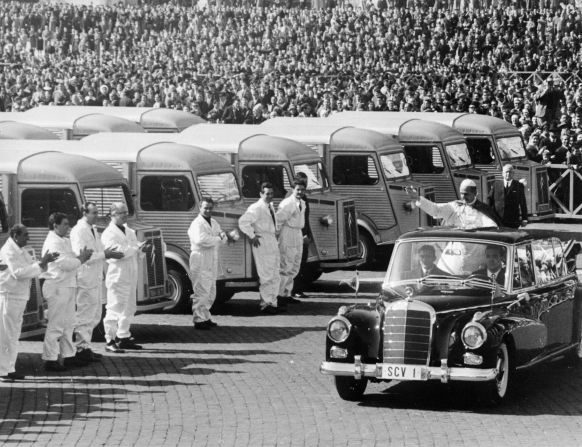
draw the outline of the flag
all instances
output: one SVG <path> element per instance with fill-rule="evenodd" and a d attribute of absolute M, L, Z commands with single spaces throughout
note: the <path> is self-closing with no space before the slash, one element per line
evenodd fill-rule
<path fill-rule="evenodd" d="M 351 278 L 349 279 L 345 279 L 341 280 L 339 284 L 345 284 L 352 288 L 356 293 L 358 292 L 360 283 L 359 282 L 359 273 L 356 269 L 355 275 Z"/>

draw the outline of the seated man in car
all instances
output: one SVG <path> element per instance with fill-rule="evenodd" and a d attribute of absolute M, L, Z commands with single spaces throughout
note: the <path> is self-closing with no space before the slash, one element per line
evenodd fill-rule
<path fill-rule="evenodd" d="M 487 245 L 485 252 L 485 261 L 486 267 L 473 272 L 473 275 L 485 276 L 498 284 L 503 286 L 505 283 L 505 267 L 503 267 L 503 261 L 505 257 L 505 251 L 502 246 L 494 245 Z"/>
<path fill-rule="evenodd" d="M 431 275 L 443 275 L 448 276 L 448 273 L 440 269 L 435 265 L 436 257 L 436 252 L 434 247 L 430 245 L 422 245 L 418 251 L 418 256 L 420 265 L 418 269 L 413 271 L 412 276 L 414 278 L 420 278 L 425 277 Z"/>

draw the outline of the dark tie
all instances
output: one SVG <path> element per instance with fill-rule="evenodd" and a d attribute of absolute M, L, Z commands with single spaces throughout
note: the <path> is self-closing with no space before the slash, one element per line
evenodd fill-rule
<path fill-rule="evenodd" d="M 94 238 L 95 240 L 95 232 L 93 228 L 91 228 L 91 231 Z"/>
<path fill-rule="evenodd" d="M 299 203 L 299 207 L 300 213 L 302 210 L 302 206 L 300 201 Z"/>
<path fill-rule="evenodd" d="M 274 212 L 271 206 L 269 205 L 268 205 L 271 216 L 272 217 L 273 223 L 275 226 L 276 228 L 276 221 Z"/>

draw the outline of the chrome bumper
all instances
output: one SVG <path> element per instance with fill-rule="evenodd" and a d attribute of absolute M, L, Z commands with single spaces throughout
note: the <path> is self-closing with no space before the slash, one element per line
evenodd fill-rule
<path fill-rule="evenodd" d="M 425 373 L 426 380 L 439 380 L 444 383 L 450 381 L 461 381 L 482 382 L 494 380 L 498 373 L 497 369 L 493 368 L 489 369 L 454 367 L 449 367 L 444 364 L 439 367 L 429 366 L 423 367 Z M 381 374 L 382 369 L 380 364 L 365 364 L 360 362 L 357 355 L 354 363 L 322 362 L 320 366 L 320 372 L 325 375 L 344 376 L 352 376 L 357 379 L 364 377 L 382 379 Z"/>

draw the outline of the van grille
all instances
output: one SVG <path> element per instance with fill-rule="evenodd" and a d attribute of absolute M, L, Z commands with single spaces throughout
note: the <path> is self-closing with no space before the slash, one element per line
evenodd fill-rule
<path fill-rule="evenodd" d="M 160 230 L 158 230 L 144 232 L 145 240 L 150 242 L 152 249 L 147 251 L 146 249 L 145 258 L 147 273 L 148 288 L 150 289 L 150 298 L 163 295 L 165 286 L 165 279 L 164 264 L 165 262 L 163 248 L 163 242 Z M 152 289 L 160 289 L 161 293 L 152 293 Z"/>
<path fill-rule="evenodd" d="M 344 231 L 345 235 L 345 253 L 348 258 L 359 256 L 359 241 L 358 234 L 355 201 L 345 201 L 343 204 Z"/>

